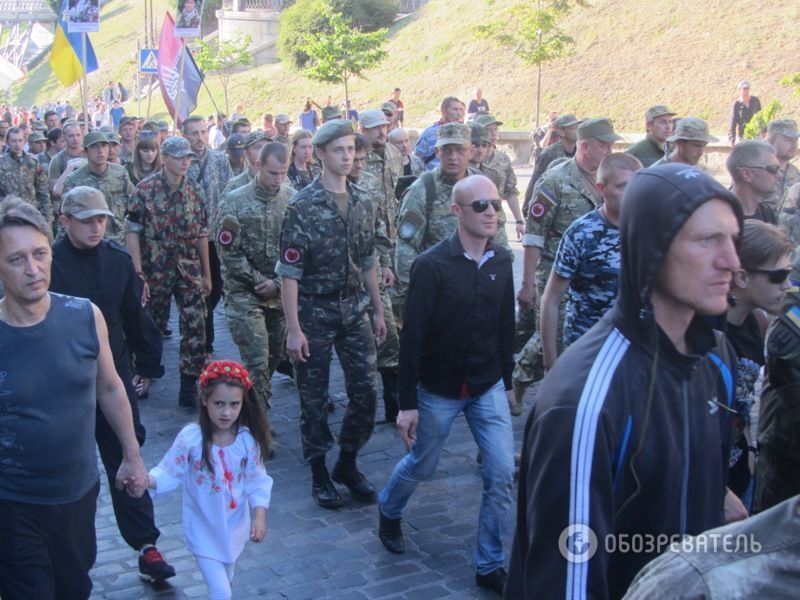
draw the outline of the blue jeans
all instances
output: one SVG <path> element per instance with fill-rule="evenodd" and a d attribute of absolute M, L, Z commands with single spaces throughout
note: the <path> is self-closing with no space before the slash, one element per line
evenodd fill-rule
<path fill-rule="evenodd" d="M 510 412 L 502 380 L 481 395 L 462 400 L 435 395 L 419 385 L 417 389 L 419 417 L 416 442 L 407 455 L 397 464 L 379 497 L 381 514 L 392 519 L 400 519 L 411 495 L 421 481 L 428 480 L 434 475 L 441 452 L 455 418 L 463 411 L 474 438 L 482 454 L 481 469 L 484 483 L 480 509 L 475 563 L 478 573 L 485 574 L 504 566 L 503 542 L 507 512 L 511 506 L 514 471 L 514 448 Z"/>

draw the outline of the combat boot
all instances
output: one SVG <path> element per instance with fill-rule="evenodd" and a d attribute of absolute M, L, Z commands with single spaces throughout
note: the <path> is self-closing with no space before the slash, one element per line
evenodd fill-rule
<path fill-rule="evenodd" d="M 396 369 L 380 369 L 383 386 L 384 420 L 380 422 L 391 423 L 396 423 L 399 407 L 399 398 L 398 375 Z"/>
<path fill-rule="evenodd" d="M 369 503 L 373 503 L 377 501 L 377 490 L 366 478 L 363 474 L 358 471 L 355 461 L 357 457 L 355 453 L 342 451 L 336 464 L 331 474 L 332 480 L 346 486 L 353 497 L 362 502 Z"/>
<path fill-rule="evenodd" d="M 383 514 L 379 507 L 379 538 L 386 549 L 395 554 L 401 554 L 405 552 L 405 544 L 404 535 L 401 526 L 401 519 L 390 519 Z"/>
<path fill-rule="evenodd" d="M 179 406 L 184 407 L 195 407 L 197 404 L 197 378 L 198 377 L 181 373 L 180 376 Z"/>
<path fill-rule="evenodd" d="M 310 465 L 312 469 L 312 495 L 319 506 L 331 509 L 343 506 L 343 499 L 336 489 L 331 481 L 323 456 L 319 458 L 312 460 Z"/>

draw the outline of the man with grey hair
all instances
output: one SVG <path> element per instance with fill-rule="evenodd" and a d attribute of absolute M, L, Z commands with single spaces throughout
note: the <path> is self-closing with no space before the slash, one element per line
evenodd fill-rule
<path fill-rule="evenodd" d="M 629 147 L 626 152 L 637 158 L 645 168 L 650 166 L 664 157 L 667 138 L 673 133 L 673 117 L 677 114 L 665 105 L 656 105 L 649 108 L 645 114 L 646 135 L 643 139 Z"/>
<path fill-rule="evenodd" d="M 403 162 L 403 175 L 408 176 L 408 175 L 419 176 L 425 169 L 424 165 L 421 160 L 416 154 L 412 152 L 412 146 L 408 131 L 401 128 L 392 129 L 388 134 L 388 141 L 400 152 Z"/>
<path fill-rule="evenodd" d="M 777 224 L 777 217 L 775 211 L 766 200 L 775 193 L 778 186 L 780 166 L 774 147 L 768 143 L 760 140 L 745 140 L 734 147 L 727 159 L 726 166 L 733 182 L 731 190 L 740 201 L 745 218 L 752 218 L 773 224 Z"/>
<path fill-rule="evenodd" d="M 799 133 L 796 121 L 789 119 L 778 119 L 772 121 L 768 124 L 766 141 L 774 147 L 777 158 L 781 167 L 781 172 L 779 176 L 778 188 L 774 194 L 767 199 L 777 215 L 781 214 L 782 206 L 790 188 L 800 181 L 800 171 L 791 161 L 797 155 Z"/>
<path fill-rule="evenodd" d="M 708 143 L 718 143 L 719 139 L 710 135 L 707 123 L 703 120 L 695 117 L 686 117 L 678 120 L 675 133 L 665 140 L 673 145 L 673 149 L 669 155 L 665 156 L 651 165 L 652 166 L 676 162 L 696 166 L 702 157 Z"/>

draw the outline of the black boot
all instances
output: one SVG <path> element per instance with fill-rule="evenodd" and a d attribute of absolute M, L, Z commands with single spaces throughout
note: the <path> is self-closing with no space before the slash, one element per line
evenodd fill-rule
<path fill-rule="evenodd" d="M 312 495 L 318 504 L 322 507 L 331 509 L 343 506 L 343 499 L 332 483 L 326 466 L 324 456 L 311 461 L 310 465 L 312 470 Z"/>
<path fill-rule="evenodd" d="M 363 474 L 358 471 L 355 461 L 356 457 L 355 453 L 342 451 L 331 475 L 332 479 L 336 482 L 346 486 L 349 490 L 353 497 L 362 502 L 369 503 L 373 503 L 377 501 L 377 491 L 373 485 L 369 482 Z"/>
<path fill-rule="evenodd" d="M 405 552 L 405 541 L 401 526 L 401 519 L 391 519 L 385 516 L 381 511 L 379 506 L 379 538 L 387 550 L 396 554 L 401 554 Z"/>
<path fill-rule="evenodd" d="M 179 405 L 182 407 L 195 407 L 197 404 L 197 377 L 181 373 L 180 378 Z"/>
<path fill-rule="evenodd" d="M 396 423 L 398 413 L 399 399 L 398 374 L 397 369 L 380 369 L 383 386 L 384 420 L 381 422 L 392 423 Z"/>

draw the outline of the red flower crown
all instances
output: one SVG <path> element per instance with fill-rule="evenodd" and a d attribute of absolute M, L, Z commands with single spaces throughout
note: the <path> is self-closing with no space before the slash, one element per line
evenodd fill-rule
<path fill-rule="evenodd" d="M 243 365 L 231 360 L 217 360 L 210 363 L 203 371 L 199 377 L 200 384 L 202 388 L 207 387 L 211 380 L 221 377 L 236 379 L 240 380 L 246 391 L 253 387 L 253 383 L 248 372 Z"/>

